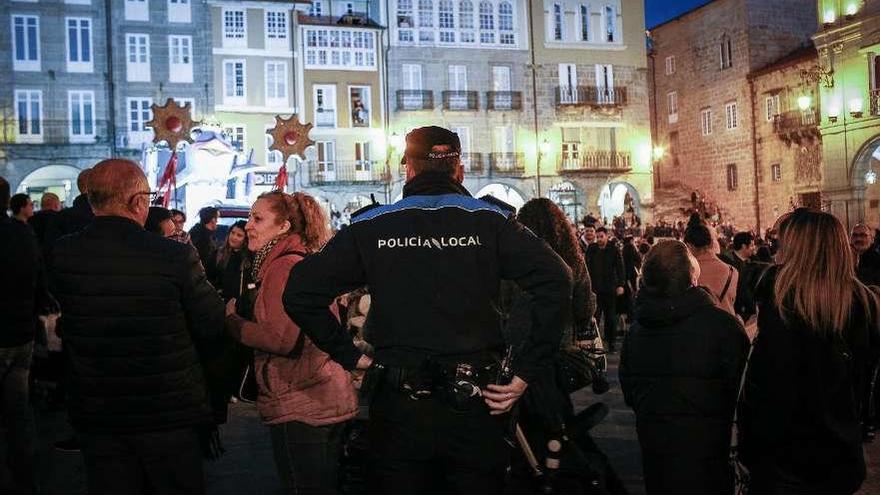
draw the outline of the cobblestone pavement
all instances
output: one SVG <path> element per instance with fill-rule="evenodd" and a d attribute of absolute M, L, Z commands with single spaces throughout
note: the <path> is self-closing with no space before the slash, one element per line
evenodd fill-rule
<path fill-rule="evenodd" d="M 255 407 L 244 404 L 236 404 L 231 407 L 229 422 L 222 431 L 226 455 L 219 461 L 206 463 L 208 490 L 209 495 L 229 495 L 245 493 L 252 495 L 280 495 L 281 491 L 275 472 L 268 429 L 261 425 Z M 605 421 L 593 430 L 596 441 L 609 458 L 614 468 L 628 487 L 632 495 L 645 495 L 642 483 L 639 448 L 635 433 L 635 419 L 631 410 L 625 406 L 616 377 L 616 357 L 612 356 L 610 363 L 611 390 L 600 399 L 609 405 L 610 412 Z M 48 495 L 86 495 L 85 479 L 81 455 L 60 453 L 52 449 L 52 443 L 69 435 L 71 431 L 62 412 L 38 411 L 41 471 Z M 880 440 L 866 448 L 869 465 L 869 478 L 860 495 L 880 495 Z M 597 399 L 587 392 L 575 397 L 575 403 L 582 407 Z M 0 439 L 0 459 L 4 455 L 5 447 Z"/>

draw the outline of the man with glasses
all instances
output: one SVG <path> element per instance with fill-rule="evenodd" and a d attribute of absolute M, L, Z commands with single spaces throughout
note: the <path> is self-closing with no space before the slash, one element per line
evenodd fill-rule
<path fill-rule="evenodd" d="M 51 272 L 52 289 L 61 306 L 61 322 L 70 361 L 70 390 L 68 403 L 70 418 L 81 443 L 90 495 L 140 493 L 146 490 L 164 494 L 205 494 L 205 483 L 202 465 L 202 439 L 209 436 L 216 419 L 225 419 L 211 409 L 203 362 L 218 354 L 223 344 L 224 305 L 206 278 L 194 247 L 147 233 L 143 228 L 155 193 L 149 190 L 144 174 L 134 162 L 116 159 L 97 163 L 89 177 L 88 199 L 96 216 L 84 230 L 60 239 L 53 248 Z"/>

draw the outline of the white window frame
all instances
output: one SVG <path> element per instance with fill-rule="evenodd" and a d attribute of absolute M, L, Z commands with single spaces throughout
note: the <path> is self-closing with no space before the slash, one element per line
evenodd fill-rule
<path fill-rule="evenodd" d="M 168 18 L 168 23 L 192 23 L 191 4 L 191 0 L 167 0 Z"/>
<path fill-rule="evenodd" d="M 553 3 L 551 6 L 551 24 L 550 41 L 559 42 L 563 42 L 565 39 L 565 6 L 561 3 Z"/>
<path fill-rule="evenodd" d="M 765 117 L 767 122 L 773 122 L 775 117 L 776 116 L 781 114 L 780 102 L 779 93 L 772 95 L 768 95 L 765 99 Z"/>
<path fill-rule="evenodd" d="M 675 56 L 667 56 L 665 59 L 665 75 L 669 76 L 675 74 L 676 70 L 676 61 Z"/>
<path fill-rule="evenodd" d="M 14 91 L 14 104 L 16 140 L 17 143 L 42 143 L 45 132 L 45 121 L 43 117 L 44 113 L 42 95 L 42 90 L 32 89 L 19 89 Z M 20 133 L 19 121 L 21 117 L 19 110 L 19 98 L 24 95 L 27 115 L 25 116 L 26 122 L 27 133 Z M 39 133 L 32 133 L 30 132 L 34 119 L 34 115 L 32 114 L 34 101 L 38 104 L 39 114 L 37 117 L 39 126 Z"/>
<path fill-rule="evenodd" d="M 312 17 L 323 16 L 323 0 L 313 0 L 309 7 L 309 11 L 308 15 Z"/>
<path fill-rule="evenodd" d="M 186 35 L 168 35 L 169 63 L 169 81 L 179 83 L 193 83 L 193 41 L 192 36 Z M 181 58 L 181 62 L 175 62 L 174 50 L 176 42 L 178 46 L 179 55 Z M 184 45 L 186 45 L 187 55 L 184 55 Z M 182 62 L 188 58 L 189 62 Z"/>
<path fill-rule="evenodd" d="M 94 69 L 94 47 L 92 39 L 93 25 L 91 18 L 83 17 L 66 17 L 64 21 L 65 35 L 66 71 L 73 73 L 92 73 Z M 75 61 L 71 60 L 71 48 L 70 44 L 71 30 L 70 22 L 75 22 L 74 28 L 76 40 L 78 49 L 76 54 L 80 60 Z M 82 22 L 87 21 L 88 56 L 89 60 L 85 62 L 81 60 L 86 54 L 82 48 L 83 30 Z"/>
<path fill-rule="evenodd" d="M 284 107 L 288 106 L 289 96 L 288 71 L 288 66 L 286 61 L 274 60 L 268 60 L 264 62 L 265 103 L 267 107 L 279 106 Z M 273 70 L 275 79 L 271 81 L 269 75 L 271 66 Z M 279 93 L 284 93 L 280 97 Z M 270 95 L 274 92 L 274 96 Z"/>
<path fill-rule="evenodd" d="M 248 26 L 247 9 L 239 8 L 223 8 L 221 15 L 221 34 L 223 47 L 246 48 L 248 43 Z M 241 36 L 238 36 L 239 32 L 234 26 L 230 30 L 226 22 L 227 14 L 235 15 L 235 13 L 241 13 L 242 17 L 242 27 L 240 32 Z"/>
<path fill-rule="evenodd" d="M 782 170 L 781 163 L 772 163 L 771 166 L 771 181 L 775 183 L 782 182 Z"/>
<path fill-rule="evenodd" d="M 338 127 L 338 108 L 336 108 L 338 100 L 337 89 L 336 85 L 328 84 L 316 84 L 312 86 L 312 93 L 313 111 L 315 127 L 328 128 L 334 128 Z M 325 103 L 324 107 L 319 108 L 318 103 L 318 91 L 323 91 L 323 99 Z M 332 111 L 332 125 L 328 124 L 329 119 L 323 114 Z M 326 106 L 331 103 L 333 107 Z M 319 114 L 322 117 L 319 119 Z"/>
<path fill-rule="evenodd" d="M 146 97 L 130 97 L 126 99 L 126 115 L 128 143 L 128 148 L 138 148 L 142 145 L 152 141 L 153 132 L 151 128 L 145 127 L 146 122 L 152 120 L 152 113 L 151 108 L 152 102 L 152 98 Z M 136 111 L 137 119 L 132 119 L 133 112 L 131 107 L 133 102 L 137 103 Z M 132 129 L 132 124 L 138 124 L 138 129 Z M 149 114 L 143 115 L 144 110 Z M 146 106 L 142 105 L 146 101 Z"/>
<path fill-rule="evenodd" d="M 372 87 L 367 85 L 348 85 L 348 100 L 350 121 L 349 123 L 350 127 L 367 128 L 371 127 L 372 121 Z M 352 108 L 352 97 L 351 93 L 353 89 L 359 89 L 363 91 L 362 96 L 362 100 L 365 104 L 365 110 L 367 114 L 366 122 L 367 126 L 358 125 L 356 126 L 354 122 L 354 108 Z"/>
<path fill-rule="evenodd" d="M 130 82 L 151 82 L 151 70 L 150 35 L 145 33 L 125 33 L 126 44 L 125 48 L 126 70 L 126 80 Z M 139 60 L 141 41 L 144 41 L 146 58 L 145 62 L 137 60 L 133 63 L 130 59 L 132 44 L 132 37 L 136 37 L 135 48 L 135 57 Z"/>
<path fill-rule="evenodd" d="M 41 71 L 41 65 L 40 15 L 16 15 L 10 16 L 11 29 L 13 68 L 14 71 Z M 18 48 L 15 31 L 15 25 L 16 19 L 23 19 L 23 25 L 24 33 L 23 40 L 25 44 L 24 49 L 25 59 L 21 60 L 16 59 L 16 53 Z M 27 54 L 32 48 L 28 38 L 29 27 L 27 24 L 28 19 L 35 19 L 35 34 L 34 39 L 36 47 L 36 59 L 29 59 Z"/>
<path fill-rule="evenodd" d="M 264 39 L 266 47 L 289 48 L 291 24 L 289 10 L 273 9 L 264 9 Z M 274 33 L 270 33 L 270 16 L 276 16 Z M 278 15 L 283 22 L 283 26 L 278 27 Z"/>
<path fill-rule="evenodd" d="M 712 111 L 710 107 L 705 109 L 701 110 L 701 136 L 710 136 L 713 132 Z"/>
<path fill-rule="evenodd" d="M 65 5 L 66 4 L 77 5 L 91 5 L 91 0 L 64 0 Z M 35 2 L 37 1 L 35 0 L 30 0 Z M 19 0 L 17 1 L 21 1 L 23 0 Z"/>
<path fill-rule="evenodd" d="M 622 42 L 621 35 L 622 28 L 618 24 L 619 10 L 617 5 L 607 4 L 603 6 L 602 13 L 602 24 L 603 42 L 618 44 Z M 608 41 L 608 27 L 609 23 L 608 14 L 610 8 L 612 17 L 611 21 L 612 25 L 611 35 L 613 39 Z"/>
<path fill-rule="evenodd" d="M 667 106 L 668 122 L 671 124 L 678 122 L 678 96 L 676 91 L 672 91 L 667 93 Z"/>
<path fill-rule="evenodd" d="M 223 124 L 223 131 L 231 146 L 233 146 L 234 152 L 244 157 L 248 152 L 247 141 L 247 129 L 245 124 L 237 123 Z M 240 134 L 240 139 L 238 140 L 241 150 L 234 149 L 235 140 L 231 139 L 234 137 L 238 137 Z"/>
<path fill-rule="evenodd" d="M 721 40 L 719 44 L 719 58 L 720 66 L 721 70 L 733 67 L 732 66 L 732 42 L 729 36 L 723 35 Z"/>
<path fill-rule="evenodd" d="M 189 97 L 174 97 L 175 102 L 181 107 L 185 107 L 186 102 L 190 103 L 191 115 L 194 119 L 196 116 L 196 107 L 195 98 Z"/>
<path fill-rule="evenodd" d="M 738 118 L 738 109 L 737 102 L 728 102 L 725 106 L 725 116 L 726 130 L 731 131 L 738 129 L 739 125 Z"/>
<path fill-rule="evenodd" d="M 90 143 L 95 141 L 96 134 L 95 105 L 96 104 L 94 91 L 84 90 L 68 90 L 68 132 L 70 143 Z M 84 131 L 87 115 L 91 117 L 91 132 L 80 132 L 79 134 L 75 134 L 74 130 L 75 118 L 74 120 L 75 95 L 80 99 L 77 103 L 80 117 L 80 130 Z M 87 114 L 86 109 L 88 103 L 91 109 Z"/>
<path fill-rule="evenodd" d="M 149 0 L 124 0 L 125 3 L 124 8 L 124 12 L 125 20 L 130 21 L 149 21 Z"/>
<path fill-rule="evenodd" d="M 336 142 L 330 138 L 326 140 L 316 140 L 315 145 L 315 159 L 314 163 L 316 167 L 315 173 L 324 181 L 336 181 Z M 323 160 L 320 158 L 323 153 Z"/>
<path fill-rule="evenodd" d="M 267 132 L 274 129 L 274 124 L 267 124 L 265 127 L 265 147 L 265 165 L 272 167 L 281 167 L 283 155 L 280 151 L 274 150 L 275 151 L 269 149 L 273 142 L 273 136 Z"/>
<path fill-rule="evenodd" d="M 591 42 L 594 37 L 593 33 L 592 18 L 591 5 L 588 3 L 580 3 L 578 10 L 578 25 L 580 34 L 579 39 L 582 42 Z M 586 37 L 584 37 L 584 30 L 586 27 Z"/>
<path fill-rule="evenodd" d="M 377 40 L 376 33 L 371 30 L 321 27 L 305 27 L 302 31 L 302 41 L 305 46 L 305 53 L 304 68 L 309 69 L 343 70 L 354 71 L 378 71 Z"/>
<path fill-rule="evenodd" d="M 222 63 L 223 95 L 223 105 L 242 106 L 246 104 L 247 96 L 247 61 L 244 59 L 223 59 Z M 241 95 L 237 95 L 235 80 L 232 81 L 233 87 L 233 95 L 227 94 L 227 87 L 228 77 L 226 69 L 227 65 L 232 65 L 233 69 L 232 76 L 234 80 L 236 71 L 235 65 L 241 63 L 242 77 L 242 88 Z"/>

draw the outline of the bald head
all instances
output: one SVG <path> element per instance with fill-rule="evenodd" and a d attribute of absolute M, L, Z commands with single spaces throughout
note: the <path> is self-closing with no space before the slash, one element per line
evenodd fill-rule
<path fill-rule="evenodd" d="M 144 174 L 137 164 L 128 160 L 120 159 L 109 159 L 98 163 L 90 172 L 88 176 L 88 198 L 91 206 L 97 216 L 122 216 L 137 221 L 140 225 L 144 225 L 149 211 L 149 192 L 147 180 Z"/>
<path fill-rule="evenodd" d="M 92 169 L 89 168 L 82 170 L 79 174 L 77 178 L 77 187 L 81 194 L 87 194 L 89 189 L 88 184 L 88 180 L 90 173 Z"/>
<path fill-rule="evenodd" d="M 42 196 L 40 201 L 41 211 L 58 211 L 61 209 L 61 205 L 60 198 L 56 194 L 49 192 L 45 192 Z"/>

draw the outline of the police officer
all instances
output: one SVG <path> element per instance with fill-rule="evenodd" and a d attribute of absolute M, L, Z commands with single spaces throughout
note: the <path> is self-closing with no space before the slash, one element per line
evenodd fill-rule
<path fill-rule="evenodd" d="M 315 344 L 347 369 L 369 369 L 364 388 L 372 378 L 379 382 L 370 404 L 370 490 L 383 495 L 428 493 L 441 486 L 449 493 L 499 494 L 502 490 L 509 449 L 505 442 L 505 416 L 534 378 L 548 369 L 559 344 L 566 314 L 570 311 L 571 273 L 562 260 L 544 243 L 517 222 L 506 208 L 472 197 L 462 185 L 461 145 L 457 134 L 439 127 L 422 127 L 407 134 L 404 158 L 407 174 L 402 200 L 392 205 L 376 206 L 353 216 L 351 226 L 339 232 L 322 251 L 303 260 L 293 269 L 282 300 L 287 312 Z M 498 308 L 500 280 L 511 279 L 534 298 L 533 331 L 514 362 L 512 378 L 498 383 L 497 360 L 504 346 Z M 373 299 L 368 319 L 376 362 L 361 353 L 328 308 L 335 296 L 368 285 Z"/>

